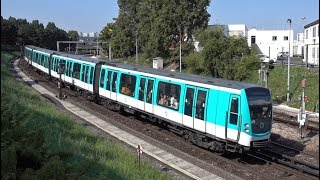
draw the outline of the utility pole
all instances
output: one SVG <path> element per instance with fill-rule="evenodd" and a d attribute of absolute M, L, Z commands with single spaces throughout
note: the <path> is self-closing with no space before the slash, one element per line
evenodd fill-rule
<path fill-rule="evenodd" d="M 70 52 L 70 41 L 71 37 L 69 35 L 69 54 Z"/>
<path fill-rule="evenodd" d="M 112 56 L 111 47 L 112 31 L 112 29 L 109 29 L 109 30 L 111 33 L 111 38 L 109 40 L 109 61 L 112 61 L 111 56 Z"/>
<path fill-rule="evenodd" d="M 179 27 L 179 36 L 180 42 L 179 53 L 180 67 L 180 74 L 181 72 L 182 66 L 181 68 L 182 64 L 181 60 L 182 62 L 181 57 L 181 24 Z"/>
<path fill-rule="evenodd" d="M 137 27 L 136 30 L 135 35 L 135 39 L 136 53 L 136 64 L 138 64 L 138 47 L 137 34 Z"/>
<path fill-rule="evenodd" d="M 288 78 L 287 83 L 287 102 L 290 102 L 290 49 L 291 33 L 291 25 L 292 21 L 291 19 L 287 19 L 288 24 L 289 22 L 289 28 L 290 26 L 289 31 L 289 49 L 288 64 L 288 76 L 287 80 Z"/>
<path fill-rule="evenodd" d="M 305 95 L 306 79 L 302 79 L 304 80 L 301 80 L 302 92 L 301 99 L 301 103 L 300 112 L 298 114 L 298 119 L 300 131 L 301 140 L 302 139 L 304 138 L 303 134 L 303 130 L 305 126 L 306 121 L 307 123 L 307 118 L 305 108 L 305 101 L 307 101 L 307 97 Z"/>

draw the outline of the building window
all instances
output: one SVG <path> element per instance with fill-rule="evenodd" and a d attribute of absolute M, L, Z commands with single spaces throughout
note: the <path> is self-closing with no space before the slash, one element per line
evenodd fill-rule
<path fill-rule="evenodd" d="M 306 32 L 305 39 L 308 39 L 308 29 L 306 29 Z"/>
<path fill-rule="evenodd" d="M 275 41 L 277 40 L 277 36 L 272 36 L 272 40 Z"/>
<path fill-rule="evenodd" d="M 284 41 L 287 41 L 288 40 L 288 36 L 284 36 Z"/>
<path fill-rule="evenodd" d="M 316 27 L 317 26 L 313 27 L 313 37 L 316 37 Z"/>
<path fill-rule="evenodd" d="M 251 36 L 251 44 L 255 44 L 256 42 L 256 36 Z"/>
<path fill-rule="evenodd" d="M 315 58 L 315 48 L 313 46 L 312 51 L 312 58 Z"/>

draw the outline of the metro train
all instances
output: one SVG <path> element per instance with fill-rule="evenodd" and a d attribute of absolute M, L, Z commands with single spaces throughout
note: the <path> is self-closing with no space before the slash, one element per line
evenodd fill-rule
<path fill-rule="evenodd" d="M 270 140 L 272 121 L 272 108 L 271 93 L 269 89 L 252 84 L 221 79 L 159 70 L 114 62 L 95 59 L 83 56 L 64 53 L 45 49 L 30 45 L 24 47 L 24 60 L 31 66 L 47 75 L 51 79 L 59 79 L 59 70 L 63 83 L 72 90 L 78 91 L 90 98 L 116 111 L 124 111 L 147 118 L 151 121 L 166 125 L 172 131 L 182 136 L 187 140 L 199 146 L 218 152 L 234 152 L 241 153 L 253 149 L 267 146 Z"/>

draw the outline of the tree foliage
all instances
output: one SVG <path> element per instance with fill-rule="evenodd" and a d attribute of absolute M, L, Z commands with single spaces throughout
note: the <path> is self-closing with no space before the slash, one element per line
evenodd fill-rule
<path fill-rule="evenodd" d="M 180 41 L 180 31 L 182 36 L 182 44 L 191 44 L 192 32 L 196 29 L 206 27 L 210 16 L 206 9 L 209 6 L 210 0 L 196 0 L 198 1 L 182 0 L 177 1 L 169 0 L 118 0 L 119 10 L 119 16 L 114 24 L 112 46 L 113 52 L 116 57 L 130 56 L 135 53 L 135 39 L 137 35 L 139 52 L 145 53 L 147 57 L 154 57 L 159 56 L 166 57 L 170 56 L 171 52 L 170 48 Z M 185 46 L 184 47 L 189 48 L 189 46 Z"/>
<path fill-rule="evenodd" d="M 26 19 L 18 19 L 10 17 L 6 20 L 1 17 L 1 43 L 11 45 L 23 46 L 29 44 L 49 49 L 56 50 L 56 41 L 60 41 L 69 40 L 69 35 L 71 38 L 71 40 L 78 40 L 79 36 L 77 32 L 72 30 L 67 33 L 67 32 L 55 26 L 54 22 L 49 22 L 46 27 L 41 23 L 37 20 L 33 20 L 30 24 Z"/>
<path fill-rule="evenodd" d="M 241 71 L 237 71 L 238 69 L 238 65 L 242 63 L 246 64 L 248 60 L 243 57 L 250 55 L 250 50 L 247 44 L 246 39 L 242 37 L 232 36 L 225 36 L 222 29 L 216 28 L 218 29 L 211 30 L 197 31 L 195 34 L 196 39 L 199 40 L 199 44 L 204 48 L 201 52 L 203 58 L 198 59 L 200 60 L 202 59 L 204 61 L 201 63 L 192 63 L 188 66 L 193 68 L 193 66 L 199 64 L 204 64 L 205 66 L 195 66 L 198 69 L 203 69 L 203 74 L 209 75 L 214 77 L 234 80 L 235 79 L 242 79 L 247 75 L 242 75 Z"/>

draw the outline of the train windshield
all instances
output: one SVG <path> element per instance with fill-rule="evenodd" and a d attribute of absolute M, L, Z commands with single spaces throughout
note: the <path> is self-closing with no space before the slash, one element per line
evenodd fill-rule
<path fill-rule="evenodd" d="M 250 88 L 246 89 L 246 92 L 249 105 L 250 114 L 252 126 L 253 133 L 263 133 L 267 132 L 271 129 L 272 111 L 272 106 L 271 95 L 269 89 L 267 89 L 259 87 L 253 87 L 255 88 Z"/>

